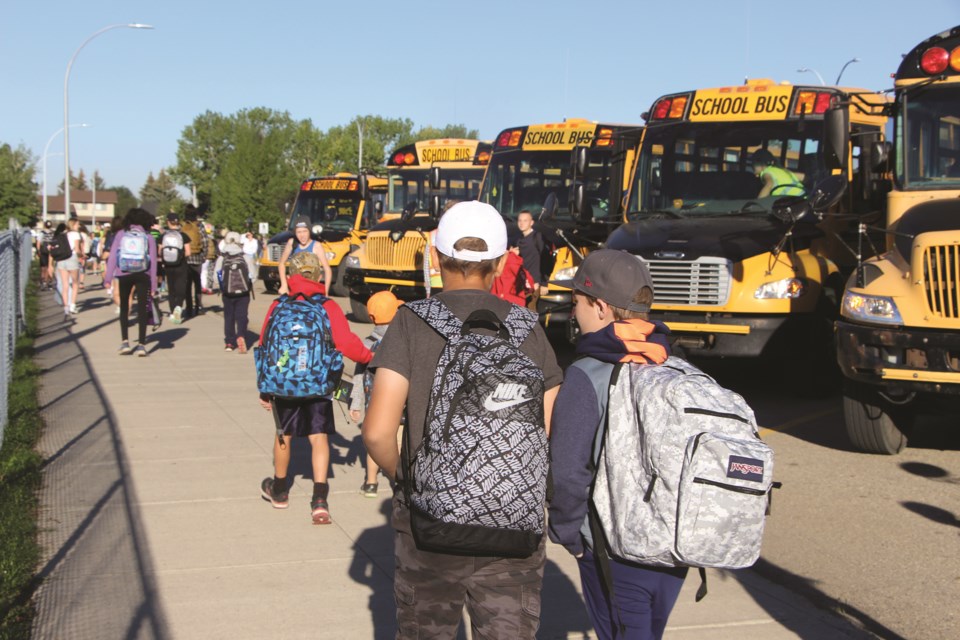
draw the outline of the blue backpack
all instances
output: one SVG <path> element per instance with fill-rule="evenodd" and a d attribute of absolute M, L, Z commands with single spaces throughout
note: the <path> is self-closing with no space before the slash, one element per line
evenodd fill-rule
<path fill-rule="evenodd" d="M 280 296 L 271 316 L 262 345 L 254 349 L 254 357 L 257 374 L 257 385 L 260 392 L 282 398 L 299 399 L 330 397 L 338 385 L 343 371 L 343 356 L 334 345 L 329 318 L 322 304 L 328 299 L 321 295 L 307 296 L 300 293 L 291 296 L 285 295 Z"/>
<path fill-rule="evenodd" d="M 125 231 L 121 237 L 117 263 L 120 270 L 126 273 L 135 273 L 147 271 L 150 263 L 148 237 L 146 233 L 138 229 L 131 229 Z"/>

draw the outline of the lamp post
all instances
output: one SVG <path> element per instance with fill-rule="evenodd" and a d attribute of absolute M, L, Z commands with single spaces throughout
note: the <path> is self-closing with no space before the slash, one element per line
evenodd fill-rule
<path fill-rule="evenodd" d="M 359 175 L 362 169 L 362 160 L 363 138 L 363 125 L 362 121 L 358 119 L 357 123 L 359 141 L 358 162 L 358 169 L 357 174 Z"/>
<path fill-rule="evenodd" d="M 109 25 L 100 29 L 87 38 L 76 50 L 68 63 L 64 78 L 64 165 L 65 169 L 64 190 L 64 209 L 66 217 L 70 218 L 70 172 L 69 149 L 69 121 L 68 90 L 69 78 L 73 63 L 82 49 L 93 39 L 109 30 L 120 28 L 153 29 L 151 25 L 136 23 L 120 24 Z"/>
<path fill-rule="evenodd" d="M 43 156 L 43 169 L 42 192 L 42 221 L 46 223 L 48 216 L 47 175 L 47 160 L 49 148 L 54 139 L 65 129 L 61 128 L 52 134 L 45 146 Z M 84 123 L 71 124 L 68 128 L 77 127 L 88 127 L 92 125 Z"/>
<path fill-rule="evenodd" d="M 841 69 L 838 75 L 836 80 L 835 85 L 839 85 L 840 80 L 845 70 L 850 64 L 859 62 L 860 60 L 857 56 L 846 62 Z"/>
<path fill-rule="evenodd" d="M 819 80 L 821 85 L 825 85 L 825 81 L 819 72 L 811 68 L 804 67 L 797 69 L 797 73 L 806 72 L 810 72 L 816 75 Z"/>

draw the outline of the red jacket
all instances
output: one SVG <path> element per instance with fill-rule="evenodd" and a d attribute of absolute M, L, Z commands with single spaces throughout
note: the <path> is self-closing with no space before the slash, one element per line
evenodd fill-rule
<path fill-rule="evenodd" d="M 517 286 L 518 274 L 523 265 L 523 261 L 521 257 L 512 252 L 508 252 L 504 270 L 499 277 L 495 279 L 490 292 L 503 300 L 522 306 L 526 306 L 526 293 L 535 286 L 529 272 L 524 270 L 525 278 L 523 287 L 519 292 Z"/>
<path fill-rule="evenodd" d="M 352 332 L 345 316 L 338 304 L 333 299 L 327 299 L 323 306 L 329 318 L 334 345 L 344 356 L 357 363 L 368 364 L 372 358 L 372 353 L 363 343 L 362 339 Z M 299 275 L 289 276 L 287 281 L 290 295 L 300 293 L 311 296 L 325 291 L 324 285 L 307 279 Z M 271 317 L 279 300 L 274 300 L 269 309 L 263 324 L 260 335 L 260 341 L 261 347 Z"/>

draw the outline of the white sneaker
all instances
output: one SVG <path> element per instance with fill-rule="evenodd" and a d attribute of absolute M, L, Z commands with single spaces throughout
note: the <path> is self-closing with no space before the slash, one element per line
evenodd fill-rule
<path fill-rule="evenodd" d="M 180 306 L 176 306 L 173 311 L 171 315 L 171 322 L 174 324 L 182 324 L 182 309 Z"/>
<path fill-rule="evenodd" d="M 116 306 L 114 310 L 114 314 L 117 315 L 119 315 L 121 310 L 119 306 Z"/>
<path fill-rule="evenodd" d="M 78 312 L 77 308 L 75 304 L 71 304 L 69 308 L 70 313 L 76 315 Z"/>

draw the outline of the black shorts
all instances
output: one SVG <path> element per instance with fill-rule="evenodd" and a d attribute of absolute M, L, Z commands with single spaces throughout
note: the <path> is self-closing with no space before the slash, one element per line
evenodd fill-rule
<path fill-rule="evenodd" d="M 332 400 L 328 399 L 292 400 L 290 399 L 274 398 L 274 406 L 284 434 L 296 437 L 304 437 L 316 434 L 331 434 L 335 432 L 335 425 Z"/>

